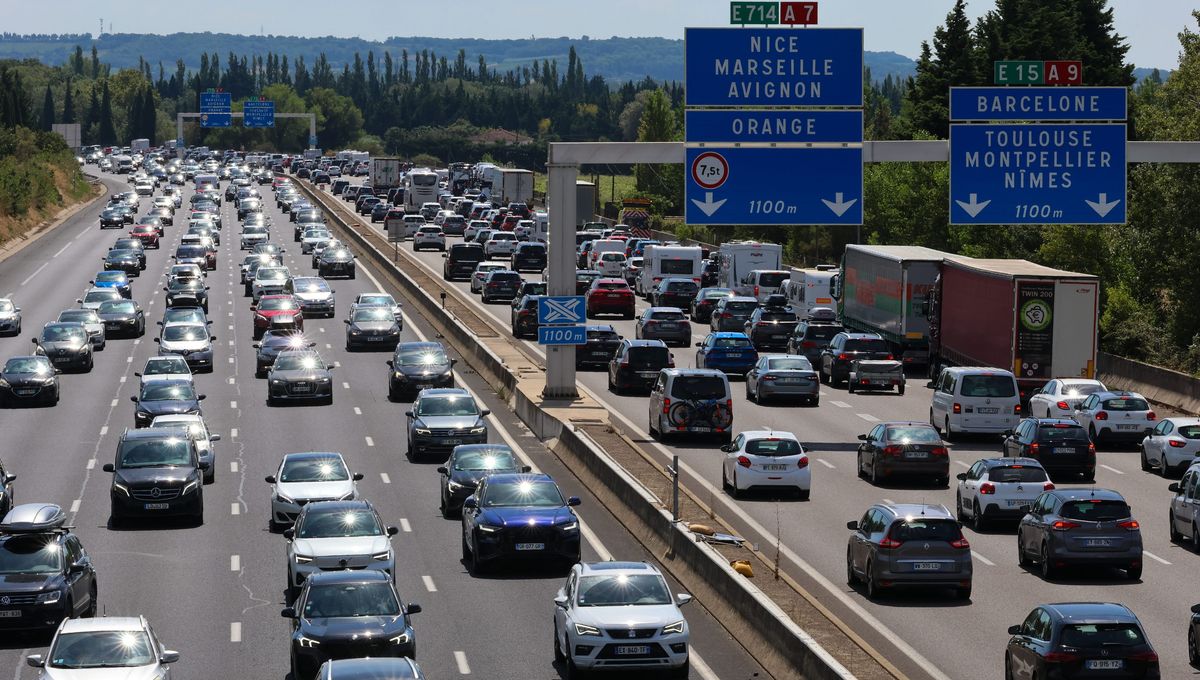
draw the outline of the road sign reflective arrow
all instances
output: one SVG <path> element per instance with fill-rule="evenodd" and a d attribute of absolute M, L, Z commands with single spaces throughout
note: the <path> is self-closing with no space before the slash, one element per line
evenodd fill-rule
<path fill-rule="evenodd" d="M 1115 199 L 1108 203 L 1106 193 L 1100 193 L 1098 202 L 1085 199 L 1085 202 L 1102 218 L 1106 216 L 1110 211 L 1120 203 L 1120 199 Z"/>
<path fill-rule="evenodd" d="M 848 201 L 843 201 L 843 192 L 835 192 L 835 201 L 831 201 L 826 199 L 821 199 L 824 204 L 839 218 L 856 203 L 858 199 L 851 199 Z"/>
<path fill-rule="evenodd" d="M 722 199 L 714 202 L 712 192 L 706 192 L 706 199 L 702 202 L 696 199 L 691 200 L 706 216 L 712 216 L 722 205 L 726 203 L 727 199 Z M 838 194 L 839 200 L 842 194 Z"/>
<path fill-rule="evenodd" d="M 985 200 L 981 202 L 977 202 L 977 194 L 971 193 L 969 196 L 969 202 L 958 200 L 954 201 L 973 218 L 977 216 L 984 209 L 990 204 L 991 200 Z"/>

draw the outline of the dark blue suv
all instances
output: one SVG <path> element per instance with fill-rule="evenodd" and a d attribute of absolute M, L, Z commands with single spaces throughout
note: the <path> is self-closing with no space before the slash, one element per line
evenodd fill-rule
<path fill-rule="evenodd" d="M 708 334 L 702 342 L 696 344 L 697 348 L 695 364 L 696 368 L 715 369 L 725 373 L 743 375 L 751 370 L 758 361 L 759 355 L 749 338 L 742 332 L 716 332 Z"/>
<path fill-rule="evenodd" d="M 579 497 L 565 498 L 553 480 L 546 474 L 505 473 L 486 476 L 480 481 L 475 493 L 464 500 L 462 513 L 463 559 L 473 574 L 480 573 L 488 564 L 503 560 L 528 560 L 543 564 L 549 560 L 560 560 L 568 564 L 575 564 L 580 560 L 581 550 L 579 520 L 571 508 L 580 504 Z"/>

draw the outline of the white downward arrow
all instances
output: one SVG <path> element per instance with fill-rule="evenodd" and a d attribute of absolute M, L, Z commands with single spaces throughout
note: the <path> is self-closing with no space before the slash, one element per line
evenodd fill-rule
<path fill-rule="evenodd" d="M 984 209 L 990 204 L 990 200 L 985 200 L 981 202 L 977 202 L 977 194 L 971 193 L 969 196 L 969 202 L 965 202 L 960 200 L 955 201 L 970 217 L 974 218 Z"/>
<path fill-rule="evenodd" d="M 1095 202 L 1085 199 L 1085 201 L 1101 218 L 1106 217 L 1109 212 L 1122 201 L 1119 199 L 1115 199 L 1111 202 L 1107 202 L 1107 193 L 1099 193 L 1099 202 Z"/>
<path fill-rule="evenodd" d="M 837 217 L 840 217 L 851 207 L 856 203 L 858 199 L 851 199 L 848 201 L 843 201 L 843 192 L 835 192 L 835 201 L 830 201 L 826 199 L 820 199 Z"/>
<path fill-rule="evenodd" d="M 692 199 L 692 202 L 707 216 L 712 216 L 728 199 L 722 199 L 718 201 L 713 201 L 713 192 L 706 192 L 706 200 L 702 202 L 696 199 Z"/>

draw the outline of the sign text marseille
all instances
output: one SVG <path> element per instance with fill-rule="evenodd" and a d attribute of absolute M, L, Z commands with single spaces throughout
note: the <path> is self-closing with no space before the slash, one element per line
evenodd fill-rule
<path fill-rule="evenodd" d="M 232 123 L 231 108 L 231 93 L 225 92 L 201 92 L 200 97 L 200 122 L 202 127 L 230 127 Z"/>

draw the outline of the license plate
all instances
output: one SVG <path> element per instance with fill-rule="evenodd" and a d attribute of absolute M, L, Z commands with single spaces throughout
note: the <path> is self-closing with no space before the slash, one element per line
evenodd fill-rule
<path fill-rule="evenodd" d="M 18 618 L 22 616 L 22 611 L 18 610 L 0 610 L 0 618 Z"/>
<path fill-rule="evenodd" d="M 18 389 L 15 394 L 26 396 L 33 395 L 38 391 L 35 389 Z"/>
<path fill-rule="evenodd" d="M 1027 500 L 1019 499 L 1008 499 L 1007 502 L 1008 507 L 1013 508 L 1019 507 L 1023 508 L 1027 508 L 1031 505 L 1031 501 Z"/>
<path fill-rule="evenodd" d="M 1085 539 L 1084 543 L 1086 547 L 1110 547 L 1112 544 L 1112 540 L 1108 539 Z"/>
<path fill-rule="evenodd" d="M 1123 660 L 1117 659 L 1095 659 L 1085 661 L 1086 668 L 1093 670 L 1118 670 L 1123 668 Z"/>
<path fill-rule="evenodd" d="M 997 414 L 999 411 L 998 407 L 981 407 L 976 409 L 978 413 L 983 414 Z"/>
<path fill-rule="evenodd" d="M 786 470 L 789 466 L 782 464 L 764 464 L 762 467 L 763 470 L 768 471 L 782 471 Z"/>
<path fill-rule="evenodd" d="M 294 392 L 310 392 L 312 388 L 311 385 L 300 383 L 302 384 L 296 384 L 292 387 Z"/>
<path fill-rule="evenodd" d="M 169 508 L 169 504 L 165 503 L 148 503 L 144 504 L 144 510 L 165 510 Z"/>
<path fill-rule="evenodd" d="M 1068 454 L 1075 453 L 1075 447 L 1056 447 L 1052 449 L 1052 453 L 1059 454 Z"/>
<path fill-rule="evenodd" d="M 381 341 L 386 340 L 386 338 L 382 336 L 371 336 L 367 338 L 368 342 L 377 342 Z"/>
<path fill-rule="evenodd" d="M 641 371 L 636 374 L 642 378 L 654 378 L 658 376 L 658 371 Z"/>
<path fill-rule="evenodd" d="M 514 546 L 517 551 L 539 551 L 545 549 L 545 543 L 519 543 Z"/>
<path fill-rule="evenodd" d="M 887 379 L 873 379 L 869 381 L 869 385 L 879 386 L 883 386 L 890 385 L 891 381 Z"/>
<path fill-rule="evenodd" d="M 1140 429 L 1141 425 L 1131 424 L 1129 425 L 1117 425 L 1118 430 L 1130 431 Z"/>
<path fill-rule="evenodd" d="M 773 340 L 785 340 L 787 339 L 787 335 L 772 335 L 769 337 Z"/>
<path fill-rule="evenodd" d="M 935 562 L 920 562 L 912 564 L 915 571 L 936 571 L 941 569 L 941 563 Z"/>
<path fill-rule="evenodd" d="M 726 353 L 726 358 L 734 359 L 735 358 L 741 358 L 743 353 L 737 352 Z"/>
<path fill-rule="evenodd" d="M 807 384 L 809 380 L 802 378 L 785 378 L 779 380 L 778 383 L 782 385 L 794 385 Z"/>
<path fill-rule="evenodd" d="M 462 439 L 441 439 L 441 443 L 445 445 L 458 445 L 462 443 Z"/>
<path fill-rule="evenodd" d="M 620 299 L 622 296 L 619 294 L 607 294 L 606 297 L 610 299 Z"/>
<path fill-rule="evenodd" d="M 924 459 L 928 458 L 930 454 L 924 451 L 911 451 L 906 454 L 906 458 L 919 459 Z"/>
<path fill-rule="evenodd" d="M 617 655 L 644 655 L 649 653 L 649 646 L 643 645 L 621 645 L 615 647 L 614 652 Z"/>

